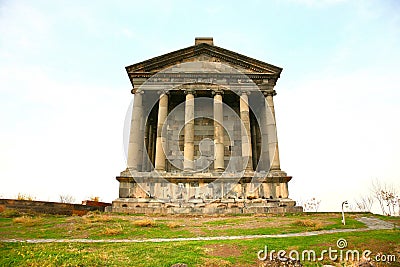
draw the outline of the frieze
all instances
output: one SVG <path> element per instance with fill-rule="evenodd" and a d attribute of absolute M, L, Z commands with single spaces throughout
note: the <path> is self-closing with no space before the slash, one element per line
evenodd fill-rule
<path fill-rule="evenodd" d="M 258 75 L 250 74 L 238 74 L 216 73 L 159 73 L 155 76 L 151 73 L 140 73 L 137 72 L 133 73 L 128 73 L 132 83 L 134 83 L 134 80 L 138 78 L 145 78 L 150 79 L 145 83 L 201 83 L 238 84 L 254 83 L 258 85 L 266 82 L 267 80 L 269 85 L 275 85 L 277 79 L 277 75 L 267 74 Z"/>

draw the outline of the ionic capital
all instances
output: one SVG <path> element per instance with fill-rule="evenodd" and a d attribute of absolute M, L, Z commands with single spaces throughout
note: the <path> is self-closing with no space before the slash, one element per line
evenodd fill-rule
<path fill-rule="evenodd" d="M 252 93 L 248 90 L 238 90 L 238 94 L 241 95 L 249 95 Z"/>
<path fill-rule="evenodd" d="M 135 95 L 136 94 L 144 94 L 144 91 L 139 88 L 133 88 L 131 91 L 131 93 Z"/>
<path fill-rule="evenodd" d="M 220 95 L 224 94 L 224 91 L 220 89 L 213 89 L 212 91 L 212 95 Z"/>
<path fill-rule="evenodd" d="M 268 91 L 263 91 L 263 93 L 265 97 L 270 96 L 275 96 L 277 94 L 275 90 L 266 90 Z"/>
<path fill-rule="evenodd" d="M 191 89 L 185 89 L 184 92 L 186 94 L 193 94 L 194 96 L 195 92 L 195 89 L 189 88 Z"/>
<path fill-rule="evenodd" d="M 169 90 L 165 89 L 160 89 L 162 90 L 158 90 L 157 93 L 160 95 L 166 94 L 167 96 L 169 94 Z"/>

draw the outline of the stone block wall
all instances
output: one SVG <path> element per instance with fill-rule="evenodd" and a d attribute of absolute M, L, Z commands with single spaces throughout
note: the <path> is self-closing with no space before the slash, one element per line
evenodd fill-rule
<path fill-rule="evenodd" d="M 7 199 L 0 199 L 0 213 L 6 209 L 14 209 L 22 212 L 33 213 L 38 213 L 60 215 L 84 215 L 90 211 L 105 211 L 105 205 L 99 206 L 92 206 L 79 204 L 61 203 L 56 202 L 36 201 L 23 200 Z M 112 204 L 107 203 L 109 207 Z"/>
<path fill-rule="evenodd" d="M 202 99 L 195 103 L 195 111 L 196 117 L 194 121 L 194 151 L 195 169 L 198 171 L 212 171 L 213 167 L 214 153 L 213 149 L 214 131 L 213 106 L 212 97 L 207 100 Z M 166 144 L 167 172 L 180 172 L 183 168 L 184 133 L 185 117 L 185 108 L 184 103 L 173 106 L 173 110 L 169 114 L 165 125 L 167 136 Z M 224 108 L 223 126 L 224 130 L 224 157 L 225 167 L 230 171 L 241 170 L 242 159 L 241 134 L 241 122 L 237 111 L 226 105 Z"/>

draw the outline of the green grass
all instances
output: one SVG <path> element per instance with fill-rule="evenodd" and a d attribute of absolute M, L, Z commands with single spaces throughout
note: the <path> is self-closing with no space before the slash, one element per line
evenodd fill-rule
<path fill-rule="evenodd" d="M 398 253 L 400 249 L 400 230 L 388 230 L 329 234 L 316 236 L 243 240 L 153 243 L 44 243 L 40 244 L 20 243 L 0 243 L 0 266 L 157 266 L 170 266 L 175 263 L 187 263 L 191 266 L 259 266 L 256 253 L 267 245 L 270 250 L 313 249 L 318 252 L 329 247 L 336 248 L 336 239 L 345 237 L 351 249 L 369 249 L 375 253 Z M 20 217 L 0 218 L 0 236 L 3 240 L 7 238 L 26 239 L 45 238 L 72 239 L 77 238 L 100 239 L 133 239 L 236 235 L 280 234 L 334 229 L 357 228 L 366 227 L 355 219 L 364 216 L 376 216 L 371 214 L 348 214 L 346 218 L 346 226 L 341 225 L 341 213 L 310 213 L 282 215 L 224 216 L 153 216 L 99 213 L 91 213 L 85 216 L 33 216 L 33 220 L 25 220 Z M 136 226 L 134 221 L 151 219 L 155 223 L 150 226 Z M 399 222 L 399 218 L 390 217 L 390 222 Z M 307 266 L 312 266 L 312 262 L 303 262 Z"/>
<path fill-rule="evenodd" d="M 153 227 L 144 227 L 136 226 L 134 222 L 148 217 L 144 216 L 106 214 L 90 214 L 82 217 L 74 216 L 36 216 L 35 227 L 16 222 L 17 218 L 0 218 L 0 235 L 4 238 L 73 238 L 108 239 L 113 238 L 121 239 L 126 238 L 135 239 L 210 236 L 233 235 L 246 235 L 279 234 L 302 232 L 320 230 L 355 228 L 366 227 L 355 219 L 362 215 L 348 215 L 346 227 L 341 224 L 341 217 L 337 214 L 310 214 L 279 216 L 237 216 L 231 217 L 157 216 L 150 217 L 155 222 Z M 312 227 L 299 225 L 294 222 L 303 220 L 315 222 L 318 227 Z"/>
<path fill-rule="evenodd" d="M 160 243 L 120 243 L 116 244 L 110 243 L 62 243 L 40 244 L 12 243 L 0 243 L 0 266 L 14 265 L 31 266 L 141 266 L 170 266 L 175 263 L 186 263 L 190 266 L 258 266 L 257 252 L 267 246 L 269 251 L 282 249 L 287 250 L 296 249 L 300 251 L 307 249 L 314 249 L 319 254 L 322 249 L 335 248 L 337 239 L 344 238 L 348 241 L 348 249 L 370 249 L 374 255 L 379 252 L 392 253 L 399 249 L 400 237 L 398 230 L 383 230 L 366 232 L 333 234 L 318 236 L 240 240 Z M 209 253 L 211 245 L 222 251 L 226 249 L 228 253 L 232 250 L 240 253 L 233 256 L 213 255 Z M 304 261 L 305 266 L 313 266 L 313 262 Z M 327 258 L 322 263 L 331 263 Z M 218 254 L 219 250 L 213 250 Z"/>

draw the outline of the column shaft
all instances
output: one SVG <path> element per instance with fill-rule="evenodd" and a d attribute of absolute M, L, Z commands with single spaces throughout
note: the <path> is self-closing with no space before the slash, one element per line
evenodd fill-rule
<path fill-rule="evenodd" d="M 242 153 L 243 165 L 243 169 L 247 171 L 251 171 L 253 170 L 252 165 L 252 149 L 251 144 L 250 121 L 250 116 L 248 102 L 248 93 L 243 91 L 240 97 L 240 116 L 242 123 L 242 127 L 241 131 L 242 135 Z"/>
<path fill-rule="evenodd" d="M 142 96 L 143 92 L 138 90 L 134 93 L 134 100 L 133 104 L 132 113 L 128 151 L 127 167 L 132 170 L 137 171 L 141 171 L 142 166 L 143 152 L 143 136 L 144 128 L 143 130 L 144 124 L 143 115 Z"/>
<path fill-rule="evenodd" d="M 216 92 L 214 96 L 214 111 L 213 109 L 214 122 L 214 171 L 220 172 L 224 170 L 224 139 L 223 116 L 223 105 L 221 92 Z"/>
<path fill-rule="evenodd" d="M 158 118 L 157 127 L 156 147 L 155 154 L 155 170 L 160 171 L 165 171 L 165 160 L 166 158 L 164 149 L 166 149 L 166 137 L 164 133 L 163 135 L 163 127 L 167 117 L 168 113 L 168 96 L 165 92 L 160 95 L 159 102 Z"/>
<path fill-rule="evenodd" d="M 257 135 L 256 135 L 257 133 L 255 120 L 250 120 L 251 122 L 251 135 L 252 153 L 252 165 L 254 170 L 257 170 Z"/>
<path fill-rule="evenodd" d="M 153 125 L 152 123 L 152 138 L 150 150 L 151 152 L 151 161 L 152 165 L 151 166 L 151 170 L 154 170 L 155 168 L 155 150 L 156 144 L 157 132 L 156 125 Z"/>
<path fill-rule="evenodd" d="M 266 112 L 261 112 L 261 124 L 260 128 L 261 134 L 261 151 L 259 167 L 260 165 L 260 171 L 269 171 L 270 167 L 269 153 L 268 136 L 267 125 Z"/>
<path fill-rule="evenodd" d="M 154 140 L 153 137 L 153 126 L 149 121 L 148 132 L 148 144 L 147 149 L 148 163 L 146 167 L 147 167 L 147 171 L 151 171 L 152 168 L 153 154 L 152 152 Z"/>
<path fill-rule="evenodd" d="M 149 159 L 148 153 L 149 149 L 149 124 L 147 123 L 145 124 L 144 141 L 143 154 L 142 167 L 142 171 L 148 171 Z"/>
<path fill-rule="evenodd" d="M 265 101 L 266 111 L 267 130 L 268 138 L 268 145 L 270 164 L 270 170 L 280 170 L 280 164 L 278 144 L 276 127 L 275 114 L 273 99 L 273 95 L 272 93 L 268 93 L 266 97 L 266 103 Z"/>
<path fill-rule="evenodd" d="M 194 171 L 194 98 L 193 91 L 187 91 L 185 105 L 185 118 L 184 135 L 185 133 L 184 140 L 184 171 Z"/>

